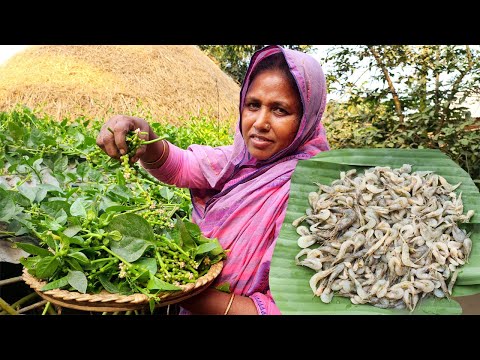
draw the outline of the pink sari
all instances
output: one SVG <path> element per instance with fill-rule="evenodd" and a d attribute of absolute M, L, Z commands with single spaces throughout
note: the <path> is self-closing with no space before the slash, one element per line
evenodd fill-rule
<path fill-rule="evenodd" d="M 205 236 L 218 239 L 224 249 L 229 250 L 222 272 L 212 286 L 228 283 L 231 291 L 236 294 L 250 297 L 254 302 L 259 314 L 281 314 L 269 291 L 269 270 L 275 244 L 285 216 L 289 195 L 291 177 L 298 160 L 310 158 L 319 152 L 330 150 L 321 120 L 326 104 L 326 85 L 323 71 L 319 63 L 312 57 L 303 53 L 275 46 L 268 46 L 253 55 L 241 90 L 240 114 L 249 84 L 251 72 L 260 61 L 273 53 L 282 52 L 297 83 L 301 97 L 304 111 L 296 137 L 289 146 L 267 160 L 259 161 L 251 157 L 247 150 L 240 131 L 241 127 L 239 118 L 233 145 L 214 148 L 207 146 L 191 145 L 186 151 L 170 144 L 171 155 L 161 169 L 149 171 L 160 180 L 177 186 L 190 188 L 193 206 L 192 218 Z"/>

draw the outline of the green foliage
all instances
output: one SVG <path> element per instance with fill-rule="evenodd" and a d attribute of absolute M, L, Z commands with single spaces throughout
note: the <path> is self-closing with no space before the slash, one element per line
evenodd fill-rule
<path fill-rule="evenodd" d="M 94 142 L 102 123 L 91 123 L 83 118 L 58 122 L 49 117 L 40 118 L 26 107 L 14 111 L 0 113 L 0 157 L 2 164 L 0 175 L 0 220 L 3 224 L 0 234 L 3 240 L 9 240 L 32 256 L 20 260 L 31 274 L 48 282 L 44 289 L 64 288 L 81 292 L 96 293 L 103 289 L 112 292 L 126 294 L 141 292 L 155 300 L 159 291 L 179 290 L 178 285 L 194 282 L 208 271 L 211 265 L 221 260 L 225 254 L 217 240 L 205 238 L 196 224 L 190 221 L 191 203 L 188 191 L 159 182 L 136 163 L 131 165 L 126 154 L 121 161 L 112 160 Z M 139 139 L 137 131 L 127 135 L 128 154 L 134 154 L 134 148 L 146 143 Z M 16 236 L 28 234 L 36 244 L 16 242 Z"/>
<path fill-rule="evenodd" d="M 342 101 L 329 101 L 324 119 L 328 135 L 332 148 L 361 147 L 412 148 L 440 149 L 467 171 L 480 187 L 480 165 L 479 156 L 480 130 L 468 131 L 475 121 L 465 107 L 461 106 L 465 99 L 478 91 L 478 83 L 480 79 L 480 52 L 467 46 L 402 46 L 340 46 L 330 48 L 324 61 L 332 69 L 327 76 L 329 92 L 342 94 Z M 369 71 L 367 80 L 361 76 Z"/>
<path fill-rule="evenodd" d="M 169 124 L 153 122 L 151 125 L 154 131 L 160 136 L 165 138 L 180 148 L 185 149 L 191 144 L 208 145 L 213 147 L 233 144 L 233 130 L 231 124 L 224 122 L 215 122 L 206 117 L 198 117 L 192 116 L 192 117 L 182 122 L 182 126 L 176 126 Z"/>
<path fill-rule="evenodd" d="M 267 45 L 199 45 L 200 49 L 215 59 L 222 70 L 232 77 L 238 84 L 241 84 L 248 68 L 248 64 L 251 57 L 255 52 L 266 46 Z M 313 45 L 283 45 L 284 47 L 305 52 L 309 52 Z"/>

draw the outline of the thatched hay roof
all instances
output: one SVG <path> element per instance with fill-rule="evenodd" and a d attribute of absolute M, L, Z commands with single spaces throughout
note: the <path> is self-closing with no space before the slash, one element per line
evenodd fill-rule
<path fill-rule="evenodd" d="M 206 55 L 197 46 L 191 45 L 122 46 L 114 45 L 50 45 L 46 46 L 32 46 L 10 58 L 5 64 L 0 66 L 0 111 L 9 111 L 19 103 L 46 113 L 59 119 L 81 117 L 105 119 L 114 114 L 130 114 L 138 116 L 149 117 L 154 121 L 165 121 L 176 123 L 183 118 L 188 118 L 193 115 L 206 115 L 212 118 L 228 121 L 233 121 L 238 117 L 239 85 L 227 75 Z"/>

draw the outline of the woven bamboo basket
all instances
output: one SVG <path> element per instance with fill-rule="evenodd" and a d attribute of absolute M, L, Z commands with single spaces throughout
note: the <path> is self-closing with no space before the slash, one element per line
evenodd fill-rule
<path fill-rule="evenodd" d="M 97 294 L 83 294 L 79 292 L 57 289 L 45 291 L 40 290 L 47 282 L 39 280 L 30 274 L 24 267 L 22 276 L 26 284 L 27 284 L 44 299 L 59 306 L 78 310 L 102 312 L 112 312 L 134 310 L 139 310 L 144 308 L 148 308 L 148 296 L 138 293 L 130 295 L 113 294 L 103 290 Z M 211 266 L 206 274 L 197 279 L 196 283 L 191 283 L 184 285 L 180 285 L 181 290 L 175 291 L 166 291 L 158 294 L 159 301 L 155 306 L 160 307 L 179 302 L 198 294 L 207 288 L 220 273 L 223 267 L 223 262 L 221 261 Z"/>

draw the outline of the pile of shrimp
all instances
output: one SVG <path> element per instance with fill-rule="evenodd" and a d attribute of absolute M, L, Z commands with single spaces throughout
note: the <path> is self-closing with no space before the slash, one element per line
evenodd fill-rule
<path fill-rule="evenodd" d="M 334 294 L 349 298 L 353 304 L 371 304 L 377 307 L 414 310 L 420 299 L 426 296 L 450 297 L 460 268 L 466 263 L 472 248 L 472 241 L 467 233 L 456 225 L 461 222 L 468 222 L 475 213 L 470 209 L 464 216 L 461 193 L 457 196 L 454 191 L 460 184 L 452 186 L 443 177 L 432 172 L 412 172 L 411 165 L 405 164 L 401 168 L 377 167 L 368 169 L 362 174 L 356 175 L 356 169 L 340 173 L 340 178 L 332 182 L 330 186 L 316 183 L 320 190 L 308 194 L 309 205 L 304 215 L 292 222 L 299 236 L 297 243 L 301 249 L 295 258 L 296 264 L 313 269 L 315 273 L 310 279 L 309 284 L 315 296 L 319 296 L 322 302 L 329 303 Z"/>

